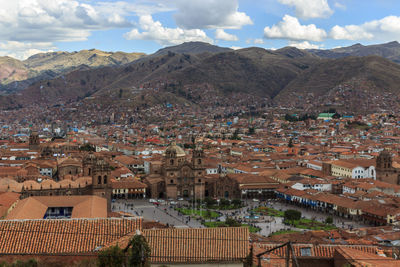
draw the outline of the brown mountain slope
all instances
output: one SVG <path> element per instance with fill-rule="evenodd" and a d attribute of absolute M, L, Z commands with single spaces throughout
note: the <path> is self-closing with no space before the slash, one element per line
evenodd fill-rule
<path fill-rule="evenodd" d="M 126 66 L 115 68 L 102 68 L 85 71 L 75 71 L 69 74 L 50 81 L 44 81 L 34 84 L 23 93 L 23 101 L 26 105 L 31 101 L 53 103 L 59 101 L 67 101 L 74 100 L 91 95 L 104 98 L 110 97 L 121 102 L 119 91 L 127 92 L 128 91 L 137 92 L 137 88 L 156 88 L 177 94 L 185 88 L 194 87 L 206 83 L 213 87 L 215 94 L 243 93 L 271 99 L 292 80 L 320 59 L 306 54 L 295 58 L 258 48 L 250 48 L 237 51 L 212 54 L 207 53 L 196 55 L 170 53 L 163 56 L 138 61 Z"/>
<path fill-rule="evenodd" d="M 324 110 L 327 106 L 334 107 L 342 111 L 352 113 L 367 113 L 373 111 L 394 108 L 400 108 L 398 101 L 400 98 L 400 65 L 380 57 L 374 56 L 366 57 L 352 57 L 330 60 L 324 60 L 317 64 L 289 83 L 285 89 L 280 92 L 274 100 L 278 104 L 290 106 L 294 106 L 307 111 Z"/>
<path fill-rule="evenodd" d="M 98 50 L 93 49 L 89 50 L 84 50 L 77 52 L 54 52 L 37 54 L 23 61 L 7 57 L 0 58 L 0 93 L 7 94 L 20 91 L 32 84 L 38 81 L 52 79 L 60 75 L 76 70 L 90 69 L 108 66 L 118 66 L 126 64 L 145 56 L 146 55 L 142 53 L 106 52 Z"/>
<path fill-rule="evenodd" d="M 380 57 L 374 56 L 369 56 L 367 57 L 349 57 L 341 59 L 328 60 L 324 60 L 316 64 L 288 84 L 285 89 L 281 91 L 277 98 L 278 99 L 284 97 L 288 92 L 307 93 L 312 93 L 316 95 L 323 95 L 336 86 L 355 78 L 356 78 L 371 82 L 379 89 L 399 93 L 400 87 L 400 65 L 397 64 Z"/>
<path fill-rule="evenodd" d="M 169 53 L 164 56 L 145 58 L 124 66 L 90 69 L 83 68 L 83 71 L 75 71 L 52 80 L 37 82 L 15 97 L 14 102 L 25 106 L 32 103 L 51 104 L 88 99 L 93 103 L 135 106 L 177 103 L 188 105 L 200 105 L 221 102 L 214 99 L 207 102 L 206 98 L 232 99 L 232 103 L 242 99 L 255 97 L 255 101 L 272 101 L 278 105 L 295 106 L 306 110 L 323 109 L 327 106 L 334 106 L 352 111 L 363 108 L 365 111 L 383 108 L 387 105 L 392 105 L 400 94 L 400 65 L 377 56 L 359 57 L 351 57 L 336 59 L 322 59 L 305 51 L 294 48 L 286 48 L 275 51 L 270 51 L 259 48 L 248 48 L 234 51 L 219 53 L 187 54 Z"/>
<path fill-rule="evenodd" d="M 20 61 L 16 59 L 9 57 L 0 57 L 0 83 L 3 84 L 7 84 L 13 81 L 19 81 L 24 80 L 28 78 L 29 71 L 24 64 Z"/>
<path fill-rule="evenodd" d="M 86 65 L 90 67 L 96 67 L 127 64 L 145 55 L 142 53 L 106 52 L 94 49 L 90 50 L 82 50 L 78 52 L 54 52 L 37 54 L 27 59 L 23 62 L 27 67 L 39 73 L 46 70 L 50 70 L 58 72 L 77 67 L 81 65 Z"/>
<path fill-rule="evenodd" d="M 344 47 L 327 50 L 323 50 L 313 49 L 307 51 L 323 58 L 341 58 L 351 56 L 368 56 L 372 55 L 379 56 L 383 57 L 397 63 L 400 63 L 400 44 L 396 41 L 392 42 L 386 43 L 385 44 L 369 45 L 365 46 L 360 44 L 356 44 L 348 47 Z"/>

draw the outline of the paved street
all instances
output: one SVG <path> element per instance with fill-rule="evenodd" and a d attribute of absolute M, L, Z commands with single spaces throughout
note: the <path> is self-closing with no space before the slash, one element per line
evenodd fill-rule
<path fill-rule="evenodd" d="M 202 227 L 201 223 L 187 216 L 178 215 L 178 213 L 173 209 L 167 206 L 162 204 L 158 206 L 149 202 L 149 200 L 120 200 L 112 203 L 112 211 L 123 211 L 134 215 L 141 216 L 146 220 L 159 222 L 167 225 L 171 225 L 177 227 L 190 227 L 192 228 L 197 227 Z"/>

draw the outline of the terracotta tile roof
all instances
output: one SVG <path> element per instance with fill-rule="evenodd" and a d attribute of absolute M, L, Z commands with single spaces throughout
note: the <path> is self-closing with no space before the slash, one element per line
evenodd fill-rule
<path fill-rule="evenodd" d="M 127 179 L 122 179 L 117 181 L 113 180 L 111 184 L 112 188 L 115 189 L 140 189 L 147 188 L 147 185 L 141 182 L 136 179 L 132 178 L 125 178 Z"/>
<path fill-rule="evenodd" d="M 5 193 L 0 193 L 0 218 L 5 217 L 13 205 L 15 205 L 19 200 L 20 194 L 12 192 L 3 192 Z"/>
<path fill-rule="evenodd" d="M 74 218 L 107 218 L 107 200 L 101 197 L 88 195 L 83 196 L 40 196 L 30 197 L 19 201 L 16 207 L 8 214 L 7 219 L 43 219 L 46 212 L 49 207 L 73 207 L 71 217 Z"/>
<path fill-rule="evenodd" d="M 228 174 L 227 176 L 235 180 L 240 184 L 276 184 L 278 183 L 274 180 L 266 176 L 262 176 L 250 174 L 245 174 L 242 173 L 238 174 Z"/>
<path fill-rule="evenodd" d="M 76 253 L 93 252 L 101 247 L 141 228 L 142 219 L 122 218 L 110 218 L 106 219 L 75 219 L 53 220 L 6 220 L 0 221 L 0 254 L 26 254 L 49 253 Z"/>
<path fill-rule="evenodd" d="M 376 252 L 369 253 L 367 252 L 358 250 L 351 247 L 346 247 L 342 246 L 337 248 L 335 252 L 335 256 L 338 255 L 342 256 L 350 266 L 359 267 L 365 266 L 388 267 L 400 266 L 400 262 L 392 258 L 377 255 Z"/>
<path fill-rule="evenodd" d="M 230 262 L 244 259 L 248 255 L 249 249 L 249 233 L 247 227 L 229 227 L 225 228 L 173 229 L 166 229 L 144 230 L 143 233 L 147 240 L 152 250 L 151 257 L 152 262 L 162 263 L 181 262 L 179 263 L 195 262 L 199 262 L 203 263 L 208 261 L 213 262 L 217 261 L 219 262 L 223 261 Z"/>
<path fill-rule="evenodd" d="M 329 258 L 333 257 L 335 250 L 342 247 L 345 248 L 351 248 L 356 251 L 370 253 L 375 253 L 379 246 L 369 245 L 349 245 L 327 244 L 313 244 L 306 243 L 302 244 L 292 244 L 294 249 L 295 255 L 298 257 L 304 256 L 301 252 L 301 248 L 310 248 L 311 256 L 316 257 L 324 257 Z M 271 249 L 278 246 L 280 244 L 268 244 L 256 243 L 256 246 L 265 250 Z M 274 254 L 281 257 L 285 257 L 287 252 L 286 247 L 282 247 L 272 252 Z"/>

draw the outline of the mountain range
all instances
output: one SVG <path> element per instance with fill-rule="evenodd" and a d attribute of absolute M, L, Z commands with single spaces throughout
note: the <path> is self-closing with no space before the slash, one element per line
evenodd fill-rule
<path fill-rule="evenodd" d="M 206 92 L 210 94 L 210 98 L 229 98 L 237 94 L 254 97 L 273 105 L 287 105 L 306 110 L 317 108 L 323 109 L 330 105 L 351 112 L 364 109 L 366 111 L 385 106 L 385 103 L 369 103 L 367 98 L 376 95 L 383 101 L 389 94 L 400 95 L 400 46 L 397 42 L 378 45 L 365 46 L 358 44 L 349 47 L 326 50 L 302 50 L 292 47 L 287 47 L 277 50 L 267 50 L 255 47 L 234 50 L 199 42 L 191 42 L 176 46 L 164 48 L 151 55 L 145 55 L 137 53 L 109 53 L 96 50 L 85 50 L 73 53 L 60 52 L 35 55 L 24 61 L 19 61 L 6 57 L 0 59 L 0 77 L 4 83 L 15 85 L 15 81 L 26 82 L 18 91 L 8 86 L 7 96 L 0 98 L 0 107 L 11 108 L 38 103 L 49 105 L 56 103 L 90 100 L 102 105 L 113 104 L 136 106 L 146 104 L 174 103 L 199 105 Z M 41 73 L 36 77 L 31 73 Z M 40 75 L 48 76 L 42 80 Z M 362 102 L 354 105 L 355 101 Z"/>
<path fill-rule="evenodd" d="M 85 69 L 89 69 L 108 66 L 117 66 L 129 63 L 146 55 L 142 53 L 108 52 L 93 49 L 89 50 L 84 50 L 77 52 L 58 52 L 40 53 L 32 56 L 27 59 L 22 61 L 9 57 L 0 57 L 0 90 L 7 92 L 17 91 L 25 88 L 36 81 L 41 80 L 51 79 L 74 70 Z"/>

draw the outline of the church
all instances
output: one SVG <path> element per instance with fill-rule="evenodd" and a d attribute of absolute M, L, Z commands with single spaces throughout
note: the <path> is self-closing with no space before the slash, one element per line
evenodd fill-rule
<path fill-rule="evenodd" d="M 383 150 L 378 156 L 376 160 L 376 170 L 377 180 L 378 180 L 392 184 L 400 185 L 400 168 L 396 168 L 393 163 L 393 159 L 392 154 L 389 152 L 391 151 Z"/>
<path fill-rule="evenodd" d="M 49 187 L 40 185 L 40 187 L 32 186 L 23 187 L 21 191 L 22 198 L 33 196 L 62 196 L 85 195 L 93 195 L 105 198 L 107 199 L 107 210 L 111 212 L 111 198 L 112 190 L 110 177 L 111 171 L 110 165 L 102 158 L 96 157 L 94 154 L 90 153 L 83 158 L 83 173 L 86 177 L 90 177 L 91 182 L 86 182 L 85 185 L 77 187 L 65 186 L 64 188 L 60 183 L 59 187 L 50 185 Z"/>
<path fill-rule="evenodd" d="M 206 169 L 204 166 L 204 151 L 198 146 L 193 150 L 191 158 L 187 156 L 184 150 L 175 143 L 172 143 L 166 150 L 160 168 L 152 168 L 149 175 L 145 178 L 144 182 L 148 185 L 150 197 L 153 198 L 170 198 L 174 199 L 181 198 L 204 198 Z"/>

